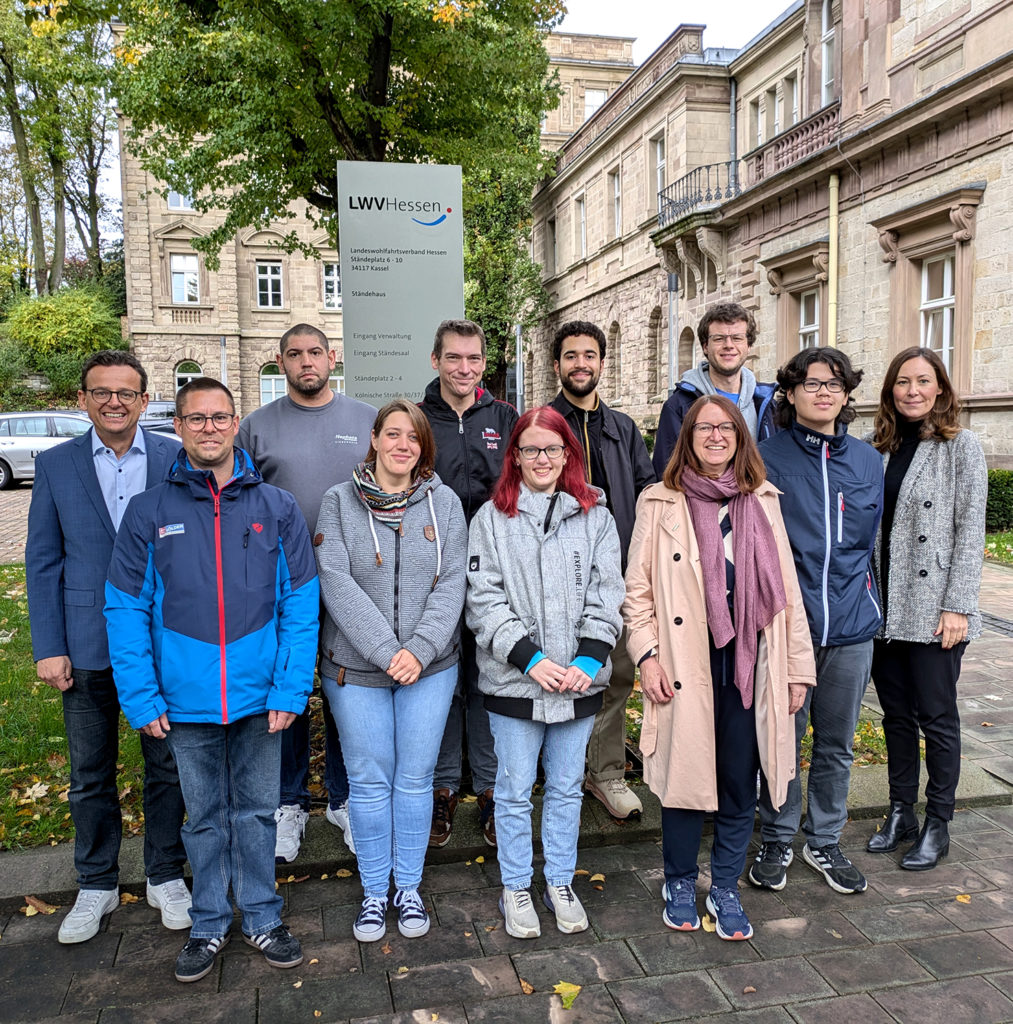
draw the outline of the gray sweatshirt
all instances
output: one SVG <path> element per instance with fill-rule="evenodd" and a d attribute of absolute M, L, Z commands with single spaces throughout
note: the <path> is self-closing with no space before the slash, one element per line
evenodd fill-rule
<path fill-rule="evenodd" d="M 605 663 L 584 694 L 546 692 L 516 664 L 516 650 L 537 650 L 564 667 L 589 645 L 611 651 L 622 627 L 620 608 L 625 595 L 617 530 L 602 495 L 586 515 L 572 496 L 564 492 L 553 496 L 533 492 L 521 486 L 517 516 L 511 518 L 497 510 L 491 501 L 482 506 L 471 524 L 468 548 L 467 626 L 475 633 L 481 693 L 534 700 L 533 720 L 548 722 L 568 721 L 574 717 L 573 700 L 606 688 L 612 668 L 605 654 L 596 659 Z"/>
<path fill-rule="evenodd" d="M 340 682 L 369 686 L 390 686 L 394 683 L 386 671 L 393 656 L 404 647 L 421 662 L 423 677 L 452 666 L 459 659 L 459 624 L 464 601 L 467 530 L 461 504 L 456 494 L 435 475 L 412 494 L 400 530 L 372 517 L 351 481 L 332 487 L 323 498 L 315 533 L 316 554 L 326 615 L 321 635 L 321 674 Z"/>

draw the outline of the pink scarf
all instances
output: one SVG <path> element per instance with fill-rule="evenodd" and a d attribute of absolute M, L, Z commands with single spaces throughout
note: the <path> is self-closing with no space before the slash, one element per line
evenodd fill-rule
<path fill-rule="evenodd" d="M 786 605 L 785 588 L 776 544 L 771 527 L 755 494 L 740 492 L 730 466 L 718 479 L 703 476 L 686 467 L 682 475 L 681 485 L 686 495 L 700 552 L 708 623 L 716 648 L 724 648 L 733 638 L 737 638 L 735 654 L 735 681 L 745 709 L 752 707 L 758 634 Z M 727 498 L 729 502 L 735 575 L 733 595 L 734 625 L 728 608 L 724 548 L 716 505 Z"/>

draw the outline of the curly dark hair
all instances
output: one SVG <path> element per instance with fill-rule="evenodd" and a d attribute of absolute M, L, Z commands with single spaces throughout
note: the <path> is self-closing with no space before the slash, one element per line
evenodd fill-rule
<path fill-rule="evenodd" d="M 599 357 L 602 362 L 605 358 L 606 352 L 606 338 L 602 329 L 592 322 L 575 320 L 565 323 L 558 329 L 554 337 L 552 349 L 553 362 L 559 362 L 563 343 L 569 337 L 587 336 L 592 337 L 597 342 L 599 349 Z"/>
<path fill-rule="evenodd" d="M 701 347 L 705 347 L 709 339 L 709 328 L 712 323 L 731 324 L 743 321 L 748 325 L 746 331 L 748 347 L 752 347 L 756 340 L 757 330 L 755 319 L 751 312 L 738 303 L 727 302 L 717 304 L 708 308 L 698 325 L 697 334 Z"/>
<path fill-rule="evenodd" d="M 822 363 L 828 367 L 835 378 L 843 382 L 847 400 L 835 421 L 835 429 L 839 424 L 852 422 L 857 414 L 851 394 L 862 380 L 863 371 L 854 369 L 848 356 L 836 348 L 823 347 L 803 349 L 777 371 L 776 420 L 778 427 L 788 428 L 796 419 L 795 407 L 787 398 L 787 394 L 807 379 L 809 367 L 815 363 Z"/>

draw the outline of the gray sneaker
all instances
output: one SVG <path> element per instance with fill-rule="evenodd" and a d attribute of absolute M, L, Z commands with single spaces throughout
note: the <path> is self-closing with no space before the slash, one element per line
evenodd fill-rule
<path fill-rule="evenodd" d="M 540 924 L 530 894 L 527 889 L 512 890 L 504 886 L 499 902 L 499 908 L 504 917 L 506 932 L 514 938 L 523 939 L 540 937 Z"/>
<path fill-rule="evenodd" d="M 573 933 L 586 930 L 588 926 L 588 920 L 581 902 L 569 885 L 555 886 L 547 883 L 543 895 L 543 901 L 548 909 L 554 912 L 558 929 L 565 933 Z"/>
<path fill-rule="evenodd" d="M 58 941 L 63 944 L 72 944 L 86 941 L 94 937 L 100 929 L 102 917 L 114 911 L 119 905 L 119 888 L 111 890 L 80 890 L 74 905 L 59 927 Z"/>

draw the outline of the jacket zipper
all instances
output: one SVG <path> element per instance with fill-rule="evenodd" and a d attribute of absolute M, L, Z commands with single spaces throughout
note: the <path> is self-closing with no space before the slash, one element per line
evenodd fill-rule
<path fill-rule="evenodd" d="M 825 440 L 822 444 L 822 457 L 821 464 L 824 492 L 825 526 L 825 536 L 826 542 L 822 578 L 822 591 L 821 595 L 824 619 L 821 646 L 826 646 L 828 637 L 829 620 L 828 580 L 831 552 L 832 536 L 830 500 L 830 493 L 827 466 L 830 456 L 829 446 Z"/>
<path fill-rule="evenodd" d="M 393 616 L 394 632 L 396 638 L 400 644 L 399 613 L 399 578 L 400 556 L 400 546 L 401 526 L 394 531 L 395 545 L 394 580 L 394 595 Z"/>
<path fill-rule="evenodd" d="M 220 492 L 216 491 L 209 478 L 208 486 L 211 493 L 214 507 L 214 524 L 219 640 L 220 672 L 220 695 L 222 710 L 222 724 L 228 724 L 227 695 L 226 638 L 221 536 L 220 519 Z"/>
<path fill-rule="evenodd" d="M 867 571 L 867 594 L 875 609 L 880 620 L 882 620 L 882 612 L 878 603 L 872 593 L 872 580 L 871 573 Z"/>
<path fill-rule="evenodd" d="M 471 477 L 469 453 L 463 425 L 463 414 L 458 416 L 459 428 L 458 432 L 462 451 L 462 458 L 464 466 L 464 476 L 467 486 L 467 492 L 468 498 L 465 510 L 466 517 L 470 517 L 473 513 L 472 506 Z"/>
<path fill-rule="evenodd" d="M 843 544 L 843 516 L 845 508 L 843 492 L 839 491 L 837 495 L 838 508 L 837 529 L 837 541 L 839 545 Z"/>
<path fill-rule="evenodd" d="M 583 412 L 583 423 L 584 449 L 587 477 L 587 481 L 590 485 L 592 481 L 589 433 L 588 429 L 589 411 L 585 409 Z"/>

